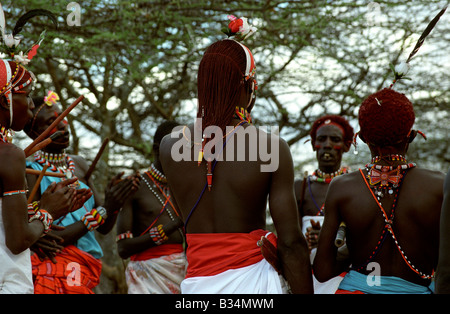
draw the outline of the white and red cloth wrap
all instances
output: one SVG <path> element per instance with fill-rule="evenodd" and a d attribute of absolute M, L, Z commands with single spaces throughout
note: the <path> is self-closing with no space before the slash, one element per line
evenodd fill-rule
<path fill-rule="evenodd" d="M 188 294 L 257 294 L 261 293 L 274 294 L 287 293 L 287 288 L 286 284 L 276 271 L 262 256 L 261 249 L 256 243 L 265 235 L 276 248 L 276 236 L 272 233 L 260 229 L 247 233 L 207 233 L 187 234 L 186 239 L 188 246 L 186 253 L 188 264 L 186 277 L 181 284 L 181 293 Z"/>

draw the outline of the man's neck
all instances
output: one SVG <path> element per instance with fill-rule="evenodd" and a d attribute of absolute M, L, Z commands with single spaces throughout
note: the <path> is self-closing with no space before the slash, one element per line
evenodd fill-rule
<path fill-rule="evenodd" d="M 336 172 L 341 168 L 340 164 L 336 165 L 330 166 L 323 166 L 319 165 L 318 169 L 322 172 L 328 174 L 332 174 Z"/>

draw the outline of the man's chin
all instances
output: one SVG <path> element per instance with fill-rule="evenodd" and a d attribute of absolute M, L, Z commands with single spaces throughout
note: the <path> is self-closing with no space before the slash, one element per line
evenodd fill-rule
<path fill-rule="evenodd" d="M 327 167 L 331 167 L 333 168 L 338 165 L 338 160 L 336 158 L 332 158 L 322 159 L 322 158 L 319 160 L 319 164 L 321 168 Z"/>
<path fill-rule="evenodd" d="M 69 146 L 70 142 L 69 140 L 64 140 L 60 141 L 53 141 L 49 146 L 51 145 L 51 147 L 57 149 L 62 149 L 60 150 L 67 148 Z"/>

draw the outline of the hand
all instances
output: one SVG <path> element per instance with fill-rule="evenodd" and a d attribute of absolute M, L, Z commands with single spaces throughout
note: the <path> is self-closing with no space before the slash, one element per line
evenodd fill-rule
<path fill-rule="evenodd" d="M 134 174 L 122 179 L 124 172 L 121 172 L 112 178 L 106 189 L 105 194 L 105 202 L 104 206 L 107 210 L 109 216 L 118 212 L 123 205 L 126 199 L 139 189 L 140 181 L 140 177 L 139 173 Z"/>
<path fill-rule="evenodd" d="M 41 208 L 47 210 L 52 216 L 54 220 L 68 213 L 73 208 L 72 204 L 74 200 L 76 193 L 76 189 L 70 186 L 78 180 L 77 178 L 71 178 L 73 179 L 64 180 L 58 183 L 52 182 L 51 184 L 42 195 L 40 202 Z"/>
<path fill-rule="evenodd" d="M 63 239 L 54 233 L 50 231 L 47 235 L 41 238 L 33 244 L 30 248 L 34 252 L 35 252 L 41 262 L 47 258 L 49 258 L 56 265 L 56 261 L 55 256 L 62 251 L 64 247 L 60 244 L 63 242 Z M 52 226 L 53 229 L 57 229 L 57 227 Z"/>
<path fill-rule="evenodd" d="M 70 212 L 76 211 L 77 210 L 82 207 L 87 200 L 93 195 L 92 191 L 89 189 L 76 189 L 75 192 L 75 194 Z"/>
<path fill-rule="evenodd" d="M 308 245 L 309 250 L 313 250 L 312 249 L 317 247 L 318 242 L 318 238 L 320 231 L 321 227 L 320 222 L 317 222 L 312 219 L 310 220 L 311 224 L 311 227 L 308 227 L 307 230 L 306 234 L 305 234 Z"/>

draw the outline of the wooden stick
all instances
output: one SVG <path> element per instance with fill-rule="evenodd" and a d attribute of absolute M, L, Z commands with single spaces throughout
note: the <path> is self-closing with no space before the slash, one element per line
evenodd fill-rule
<path fill-rule="evenodd" d="M 57 173 L 53 172 L 46 172 L 45 171 L 44 176 L 59 177 L 65 177 L 65 174 L 58 172 Z M 39 175 L 41 174 L 41 171 L 33 169 L 27 168 L 26 169 L 26 174 Z"/>
<path fill-rule="evenodd" d="M 109 138 L 105 138 L 95 158 L 87 172 L 85 176 L 86 181 L 88 181 L 98 162 L 105 148 L 109 141 Z"/>
<path fill-rule="evenodd" d="M 25 155 L 28 156 L 30 155 L 29 152 L 33 147 L 39 143 L 45 138 L 47 137 L 51 130 L 59 124 L 59 122 L 63 120 L 69 113 L 69 112 L 85 98 L 82 94 L 78 99 L 74 101 L 71 105 L 58 116 L 50 126 L 33 141 L 28 147 L 24 149 Z"/>
<path fill-rule="evenodd" d="M 36 152 L 42 149 L 52 142 L 53 141 L 49 138 L 46 138 L 46 139 L 37 144 L 32 148 L 26 152 L 26 158 L 32 155 Z"/>
<path fill-rule="evenodd" d="M 48 167 L 48 165 L 44 165 L 44 166 L 33 188 L 33 189 L 30 194 L 28 199 L 28 203 L 31 203 L 37 191 L 40 186 L 40 183 Z"/>
<path fill-rule="evenodd" d="M 63 131 L 59 131 L 57 132 L 56 132 L 49 137 L 37 144 L 31 149 L 27 152 L 26 158 L 32 155 L 36 152 L 44 148 L 48 145 L 54 140 L 58 137 L 65 133 Z"/>

